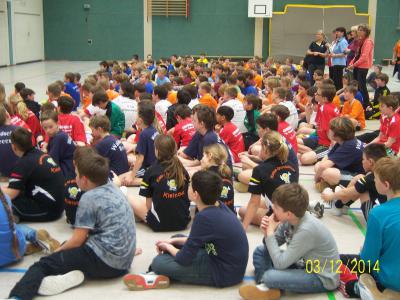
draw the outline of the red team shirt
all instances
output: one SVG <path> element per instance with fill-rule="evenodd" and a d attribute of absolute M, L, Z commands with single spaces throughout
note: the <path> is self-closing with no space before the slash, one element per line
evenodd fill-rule
<path fill-rule="evenodd" d="M 391 117 L 381 116 L 380 123 L 380 129 L 381 137 L 379 141 L 381 143 L 386 143 L 389 138 L 393 138 L 397 140 L 392 144 L 391 149 L 396 153 L 400 152 L 399 151 L 400 145 L 400 116 L 397 114 L 395 114 Z"/>
<path fill-rule="evenodd" d="M 245 149 L 243 137 L 240 131 L 232 122 L 227 122 L 221 129 L 219 135 L 221 139 L 222 139 L 229 148 L 231 150 L 234 160 L 235 163 L 240 162 L 240 160 L 238 154 L 245 151 Z"/>
<path fill-rule="evenodd" d="M 61 112 L 58 116 L 58 123 L 60 130 L 66 133 L 70 136 L 73 141 L 78 142 L 82 142 L 86 144 L 87 142 L 86 135 L 83 123 L 82 122 L 78 116 L 69 114 L 61 114 Z"/>
<path fill-rule="evenodd" d="M 291 144 L 293 148 L 296 153 L 298 152 L 298 147 L 296 134 L 292 127 L 286 122 L 285 121 L 281 121 L 278 125 L 278 132 Z"/>
<path fill-rule="evenodd" d="M 16 115 L 12 116 L 10 121 L 11 125 L 24 128 L 30 131 L 31 133 L 31 131 L 30 127 L 26 124 L 26 122 L 21 119 L 21 118 Z M 32 145 L 35 146 L 36 146 L 36 139 L 32 134 Z"/>
<path fill-rule="evenodd" d="M 315 121 L 316 121 L 317 127 L 318 142 L 319 144 L 324 146 L 329 147 L 331 143 L 330 139 L 328 138 L 329 124 L 332 119 L 339 116 L 340 113 L 336 106 L 332 103 L 326 103 L 322 105 L 319 105 Z"/>
<path fill-rule="evenodd" d="M 30 130 L 32 133 L 33 138 L 35 138 L 35 141 L 36 141 L 36 138 L 40 135 L 45 136 L 45 134 L 42 128 L 38 119 L 35 114 L 31 111 L 29 109 L 28 113 L 28 117 L 25 121 L 25 123 L 29 126 Z M 18 115 L 17 115 L 20 119 L 22 117 Z M 35 146 L 36 144 L 36 142 L 34 144 Z"/>
<path fill-rule="evenodd" d="M 191 118 L 186 118 L 180 122 L 176 125 L 173 133 L 173 136 L 176 142 L 178 148 L 181 147 L 187 147 L 192 138 L 196 131 L 193 125 Z"/>

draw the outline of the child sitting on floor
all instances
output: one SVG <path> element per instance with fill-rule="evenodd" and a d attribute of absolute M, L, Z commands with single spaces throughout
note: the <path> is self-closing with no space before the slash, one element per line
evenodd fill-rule
<path fill-rule="evenodd" d="M 262 147 L 260 157 L 264 161 L 252 170 L 252 175 L 249 181 L 249 193 L 251 193 L 251 197 L 246 207 L 240 207 L 239 214 L 243 220 L 243 226 L 246 231 L 251 223 L 252 224 L 259 225 L 262 217 L 270 210 L 269 204 L 261 205 L 261 195 L 265 196 L 267 201 L 272 199 L 272 194 L 276 188 L 281 185 L 299 181 L 298 180 L 299 174 L 295 166 L 288 160 L 289 154 L 289 149 L 281 135 L 276 132 L 270 132 L 263 135 L 261 143 Z"/>
<path fill-rule="evenodd" d="M 188 237 L 179 237 L 164 241 L 158 241 L 155 246 L 159 254 L 154 258 L 150 267 L 155 274 L 148 274 L 126 275 L 123 280 L 130 290 L 139 290 L 169 287 L 169 279 L 185 283 L 219 287 L 226 287 L 236 285 L 242 281 L 247 264 L 249 247 L 246 235 L 239 221 L 229 208 L 218 200 L 222 189 L 222 181 L 220 176 L 210 171 L 199 171 L 193 175 L 189 189 L 189 197 L 197 206 L 199 211 L 194 220 Z"/>
<path fill-rule="evenodd" d="M 122 192 L 114 185 L 108 182 L 109 169 L 107 160 L 99 155 L 88 152 L 89 155 L 81 155 L 75 162 L 78 187 L 85 192 L 80 201 L 76 217 L 75 228 L 71 237 L 53 254 L 43 258 L 31 266 L 21 279 L 14 287 L 10 293 L 9 298 L 26 299 L 31 299 L 38 293 L 42 295 L 55 295 L 80 284 L 84 281 L 85 276 L 96 278 L 111 278 L 118 277 L 124 274 L 130 269 L 135 253 L 136 239 L 135 222 L 131 207 Z"/>
<path fill-rule="evenodd" d="M 256 142 L 259 138 L 257 130 L 257 126 L 256 122 L 260 114 L 260 110 L 262 107 L 262 103 L 261 99 L 256 96 L 250 94 L 244 98 L 243 106 L 246 111 L 246 115 L 244 120 L 244 124 L 247 130 L 247 131 L 242 134 L 244 139 L 245 145 L 245 149 L 248 150 L 250 146 Z"/>
<path fill-rule="evenodd" d="M 274 213 L 270 216 L 262 216 L 260 228 L 264 236 L 263 245 L 257 247 L 253 254 L 253 264 L 255 268 L 256 281 L 259 285 L 247 285 L 240 287 L 239 292 L 243 299 L 250 300 L 276 300 L 280 298 L 282 291 L 288 291 L 296 293 L 319 293 L 336 290 L 339 285 L 339 275 L 336 271 L 340 262 L 336 242 L 330 231 L 318 220 L 306 212 L 309 201 L 309 197 L 307 191 L 297 183 L 277 187 L 272 196 L 273 208 Z M 284 251 L 279 248 L 284 244 L 288 245 Z M 326 264 L 333 267 L 321 268 Z"/>
<path fill-rule="evenodd" d="M 139 195 L 145 198 L 130 199 L 130 203 L 136 216 L 145 222 L 155 232 L 184 230 L 191 220 L 189 211 L 190 203 L 188 196 L 189 175 L 178 158 L 176 146 L 174 139 L 168 135 L 158 135 L 154 141 L 155 150 L 157 161 L 150 166 L 145 172 L 140 188 Z"/>
<path fill-rule="evenodd" d="M 363 130 L 365 127 L 365 113 L 361 102 L 354 97 L 359 90 L 355 87 L 351 85 L 344 88 L 344 99 L 345 101 L 341 112 L 341 116 L 348 117 L 352 122 L 356 130 Z"/>
<path fill-rule="evenodd" d="M 364 148 L 362 164 L 366 175 L 360 174 L 353 178 L 349 185 L 345 188 L 337 187 L 334 192 L 329 188 L 325 189 L 321 195 L 322 199 L 327 202 L 334 201 L 335 215 L 340 215 L 345 212 L 355 199 L 360 199 L 362 212 L 366 221 L 368 220 L 368 215 L 371 209 L 376 206 L 386 202 L 386 196 L 378 194 L 375 185 L 373 170 L 376 163 L 379 159 L 387 156 L 386 150 L 383 144 L 370 144 Z"/>
<path fill-rule="evenodd" d="M 239 153 L 245 152 L 245 149 L 243 137 L 239 129 L 232 121 L 234 114 L 234 110 L 229 106 L 220 106 L 217 111 L 216 116 L 217 123 L 220 127 L 219 136 L 225 143 L 229 148 L 233 156 L 235 164 L 236 163 L 240 162 Z"/>
<path fill-rule="evenodd" d="M 342 264 L 364 273 L 358 276 L 352 276 L 353 278 L 343 283 L 344 287 L 341 287 L 347 297 L 366 299 L 400 299 L 400 274 L 396 268 L 400 263 L 399 249 L 400 247 L 400 239 L 398 233 L 400 229 L 400 184 L 399 180 L 400 168 L 400 162 L 398 158 L 392 157 L 386 157 L 379 160 L 374 167 L 374 172 L 376 189 L 379 194 L 387 196 L 387 202 L 372 209 L 369 214 L 365 240 L 360 255 L 341 255 Z M 365 265 L 365 268 L 358 268 L 359 264 Z"/>
<path fill-rule="evenodd" d="M 60 243 L 52 238 L 47 231 L 43 229 L 35 230 L 25 225 L 16 225 L 12 211 L 10 198 L 3 193 L 0 188 L 0 226 L 1 230 L 0 247 L 2 250 L 0 254 L 0 267 L 2 267 L 21 260 L 23 256 L 35 252 L 44 250 L 49 253 L 54 252 L 60 245 Z"/>
<path fill-rule="evenodd" d="M 174 138 L 178 149 L 182 149 L 186 148 L 194 135 L 196 131 L 193 124 L 191 117 L 191 110 L 188 105 L 182 104 L 178 104 L 174 112 L 174 115 L 178 122 L 175 126 L 168 131 L 168 134 L 172 135 Z"/>
<path fill-rule="evenodd" d="M 203 157 L 201 160 L 201 165 L 202 169 L 213 171 L 217 174 L 222 178 L 223 186 L 219 200 L 232 210 L 236 214 L 234 203 L 234 189 L 232 183 L 232 173 L 230 168 L 226 165 L 227 158 L 227 154 L 223 146 L 218 144 L 214 144 L 204 147 L 203 152 Z"/>

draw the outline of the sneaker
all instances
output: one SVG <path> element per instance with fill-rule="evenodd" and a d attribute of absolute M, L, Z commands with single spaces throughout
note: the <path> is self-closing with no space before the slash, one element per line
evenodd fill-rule
<path fill-rule="evenodd" d="M 38 291 L 38 295 L 49 296 L 56 295 L 81 284 L 84 280 L 84 273 L 78 270 L 76 270 L 62 275 L 50 276 L 46 276 L 42 281 Z"/>
<path fill-rule="evenodd" d="M 314 206 L 313 211 L 317 218 L 322 218 L 324 213 L 324 205 L 319 202 Z"/>
<path fill-rule="evenodd" d="M 372 276 L 369 274 L 365 273 L 360 276 L 358 284 L 359 284 L 359 286 L 360 296 L 362 300 L 379 300 L 383 299 L 383 295 L 379 290 L 377 287 L 376 282 Z"/>
<path fill-rule="evenodd" d="M 241 297 L 245 300 L 276 300 L 280 298 L 281 294 L 280 290 L 278 289 L 270 289 L 260 288 L 260 286 L 248 285 L 244 285 L 239 288 L 239 293 Z"/>
<path fill-rule="evenodd" d="M 44 249 L 40 246 L 36 244 L 32 243 L 27 243 L 25 252 L 24 254 L 25 256 L 40 252 L 44 251 L 42 250 Z"/>
<path fill-rule="evenodd" d="M 338 217 L 343 215 L 343 208 L 337 208 L 334 204 L 332 207 L 332 211 L 334 216 L 338 216 Z"/>
<path fill-rule="evenodd" d="M 330 187 L 328 183 L 323 180 L 320 181 L 316 183 L 315 184 L 315 189 L 320 193 L 321 193 L 328 187 Z"/>
<path fill-rule="evenodd" d="M 39 229 L 36 233 L 37 244 L 47 253 L 52 253 L 57 249 L 60 247 L 60 243 L 56 240 L 50 236 L 50 235 L 47 231 L 43 229 Z"/>
<path fill-rule="evenodd" d="M 128 288 L 130 290 L 138 291 L 150 289 L 161 289 L 168 288 L 170 284 L 169 278 L 163 275 L 158 275 L 153 272 L 145 274 L 129 274 L 124 276 L 123 280 L 125 284 Z"/>
<path fill-rule="evenodd" d="M 244 184 L 240 182 L 235 182 L 234 185 L 235 190 L 240 193 L 244 193 L 248 192 L 248 185 Z"/>

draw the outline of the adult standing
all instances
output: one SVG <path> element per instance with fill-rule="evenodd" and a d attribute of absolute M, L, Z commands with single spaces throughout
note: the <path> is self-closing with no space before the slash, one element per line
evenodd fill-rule
<path fill-rule="evenodd" d="M 329 56 L 331 57 L 332 61 L 332 73 L 330 74 L 337 91 L 343 88 L 342 77 L 343 79 L 343 71 L 346 66 L 346 56 L 345 51 L 348 47 L 348 43 L 346 39 L 346 29 L 343 27 L 339 27 L 335 29 L 336 38 L 336 42 Z"/>
<path fill-rule="evenodd" d="M 369 95 L 367 90 L 366 81 L 367 74 L 373 63 L 374 42 L 369 38 L 371 31 L 370 26 L 363 24 L 358 26 L 357 34 L 359 41 L 359 47 L 354 58 L 350 63 L 348 67 L 349 70 L 354 70 L 354 79 L 358 81 L 359 85 L 359 89 L 362 94 L 364 101 L 363 105 L 365 109 L 369 104 Z"/>
<path fill-rule="evenodd" d="M 356 52 L 359 47 L 359 41 L 357 35 L 358 26 L 352 26 L 351 29 L 350 34 L 351 38 L 348 41 L 349 44 L 347 50 L 346 48 L 347 60 L 347 65 L 351 64 L 350 63 L 354 58 L 356 54 Z"/>
<path fill-rule="evenodd" d="M 313 78 L 313 73 L 314 75 L 315 70 L 319 69 L 323 71 L 324 71 L 325 67 L 325 58 L 327 54 L 327 50 L 328 50 L 326 45 L 325 36 L 322 30 L 318 30 L 315 36 L 317 38 L 311 43 L 307 52 L 308 70 L 310 74 L 310 77 Z"/>
<path fill-rule="evenodd" d="M 400 40 L 398 40 L 393 49 L 393 52 L 392 63 L 394 66 L 393 76 L 397 73 L 397 77 L 399 81 L 400 79 Z"/>

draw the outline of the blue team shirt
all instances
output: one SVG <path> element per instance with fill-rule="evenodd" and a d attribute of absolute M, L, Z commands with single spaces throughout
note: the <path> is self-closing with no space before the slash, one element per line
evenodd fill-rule
<path fill-rule="evenodd" d="M 64 82 L 65 88 L 65 93 L 68 93 L 74 99 L 75 103 L 74 110 L 76 110 L 80 105 L 80 96 L 79 87 L 75 84 L 70 82 L 66 82 L 65 84 Z"/>
<path fill-rule="evenodd" d="M 337 143 L 328 153 L 328 159 L 332 161 L 338 169 L 350 172 L 352 173 L 363 174 L 364 170 L 362 164 L 362 156 L 364 148 L 364 143 L 355 138 L 344 142 L 341 145 Z"/>
<path fill-rule="evenodd" d="M 55 136 L 49 139 L 48 148 L 48 153 L 53 160 L 59 165 L 62 171 L 64 178 L 67 179 L 76 178 L 73 162 L 73 155 L 76 148 L 72 140 L 69 135 L 62 131 L 59 131 Z"/>
<path fill-rule="evenodd" d="M 18 127 L 11 125 L 4 125 L 0 127 L 0 155 L 1 159 L 0 168 L 0 174 L 7 177 L 9 176 L 17 162 L 19 158 L 16 156 L 11 147 L 11 134 Z"/>
<path fill-rule="evenodd" d="M 235 285 L 242 281 L 247 266 L 249 247 L 247 237 L 245 232 L 241 223 L 228 207 L 218 200 L 219 206 L 210 206 L 197 213 L 194 219 L 188 239 L 176 256 L 175 260 L 179 265 L 188 266 L 192 263 L 200 249 L 205 249 L 210 259 L 210 266 L 213 280 L 216 287 L 225 287 Z"/>
<path fill-rule="evenodd" d="M 377 261 L 379 265 L 379 271 L 374 270 L 373 275 L 383 287 L 400 291 L 400 272 L 397 271 L 400 264 L 400 257 L 399 253 L 400 245 L 400 198 L 394 198 L 385 203 L 375 207 L 370 212 L 368 218 L 366 235 L 363 247 L 360 255 L 366 266 L 371 265 L 371 271 Z"/>
<path fill-rule="evenodd" d="M 188 146 L 184 151 L 186 155 L 194 159 L 201 160 L 203 156 L 203 148 L 206 146 L 218 143 L 224 146 L 228 154 L 227 164 L 232 170 L 232 164 L 233 160 L 232 158 L 232 154 L 229 149 L 221 138 L 213 131 L 209 131 L 203 136 L 198 132 L 196 132 Z"/>
<path fill-rule="evenodd" d="M 146 93 L 152 94 L 154 89 L 154 86 L 152 82 L 148 82 L 147 84 L 146 82 L 145 89 Z"/>
<path fill-rule="evenodd" d="M 114 135 L 109 135 L 104 137 L 101 141 L 97 143 L 95 147 L 98 153 L 102 156 L 108 158 L 110 166 L 110 178 L 111 176 L 111 171 L 115 172 L 118 175 L 122 174 L 129 171 L 129 166 L 126 152 L 123 145 L 120 140 L 116 139 Z"/>
<path fill-rule="evenodd" d="M 258 96 L 258 91 L 256 87 L 249 85 L 244 88 L 240 88 L 242 93 L 244 96 L 252 94 L 253 95 Z"/>
<path fill-rule="evenodd" d="M 157 130 L 152 126 L 148 126 L 150 127 L 145 128 L 140 134 L 136 149 L 136 152 L 143 155 L 144 157 L 142 168 L 146 168 L 153 164 L 156 160 L 155 153 L 154 140 L 155 138 L 158 134 Z"/>

